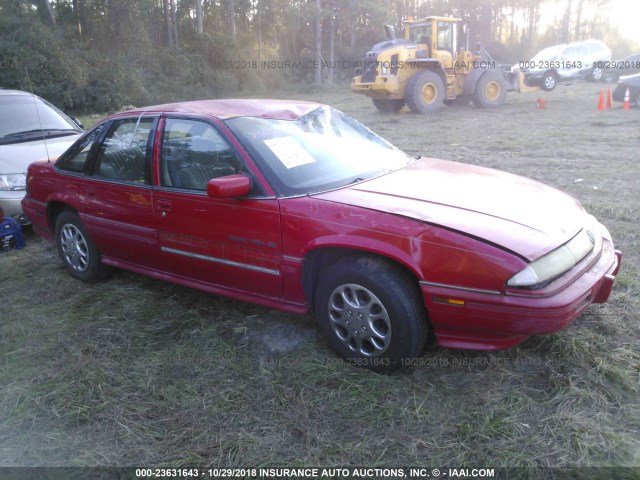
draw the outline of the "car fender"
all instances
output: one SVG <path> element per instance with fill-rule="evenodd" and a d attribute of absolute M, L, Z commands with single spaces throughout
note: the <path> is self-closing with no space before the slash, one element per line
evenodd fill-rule
<path fill-rule="evenodd" d="M 296 288 L 288 293 L 295 299 L 305 301 L 308 305 L 312 305 L 315 287 L 322 267 L 327 266 L 348 257 L 363 256 L 383 259 L 405 271 L 416 279 L 416 287 L 422 278 L 419 272 L 420 268 L 415 260 L 406 252 L 383 241 L 377 241 L 362 236 L 356 242 L 354 238 L 348 238 L 343 235 L 327 235 L 307 244 L 297 269 L 302 282 L 290 282 L 302 286 L 302 290 Z"/>
<path fill-rule="evenodd" d="M 420 280 L 422 276 L 420 267 L 417 261 L 407 252 L 387 242 L 366 237 L 347 236 L 339 235 L 329 235 L 317 238 L 306 246 L 303 255 L 305 261 L 318 253 L 321 249 L 332 249 L 349 250 L 355 253 L 359 252 L 364 254 L 373 255 L 385 258 L 404 267 Z"/>

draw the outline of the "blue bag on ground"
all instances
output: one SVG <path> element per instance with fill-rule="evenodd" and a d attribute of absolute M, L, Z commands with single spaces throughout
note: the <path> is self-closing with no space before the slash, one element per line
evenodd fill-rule
<path fill-rule="evenodd" d="M 10 217 L 5 217 L 0 220 L 0 251 L 7 250 L 13 248 L 20 249 L 25 246 L 25 242 L 21 226 L 20 224 Z"/>

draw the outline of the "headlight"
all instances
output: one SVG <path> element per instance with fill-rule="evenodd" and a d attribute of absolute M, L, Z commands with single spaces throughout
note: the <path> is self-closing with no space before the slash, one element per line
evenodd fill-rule
<path fill-rule="evenodd" d="M 526 267 L 508 280 L 507 286 L 512 287 L 540 287 L 544 284 L 562 275 L 572 268 L 584 258 L 593 250 L 594 246 L 601 243 L 601 233 L 597 223 L 595 222 L 582 230 L 566 244 L 539 258 L 532 262 Z"/>
<path fill-rule="evenodd" d="M 5 191 L 9 191 L 26 190 L 26 174 L 22 173 L 20 174 L 8 174 L 0 175 L 0 190 Z"/>

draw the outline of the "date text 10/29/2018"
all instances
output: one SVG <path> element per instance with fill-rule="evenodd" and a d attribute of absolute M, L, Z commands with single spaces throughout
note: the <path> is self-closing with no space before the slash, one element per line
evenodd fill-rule
<path fill-rule="evenodd" d="M 136 468 L 135 475 L 139 478 L 209 478 L 221 479 L 230 478 L 273 479 L 316 478 L 322 479 L 355 478 L 409 479 L 446 478 L 495 478 L 495 470 L 490 468 L 473 469 L 469 468 L 451 469 L 426 468 L 422 467 L 390 468 L 352 468 L 205 468 L 182 468 L 178 469 L 164 468 Z"/>

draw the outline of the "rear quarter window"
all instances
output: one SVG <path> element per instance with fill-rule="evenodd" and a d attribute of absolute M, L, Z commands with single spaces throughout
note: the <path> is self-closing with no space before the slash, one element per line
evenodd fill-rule
<path fill-rule="evenodd" d="M 73 145 L 63 155 L 55 164 L 56 168 L 65 171 L 79 173 L 83 173 L 85 169 L 85 165 L 90 151 L 104 129 L 104 123 L 89 132 L 82 137 Z"/>

